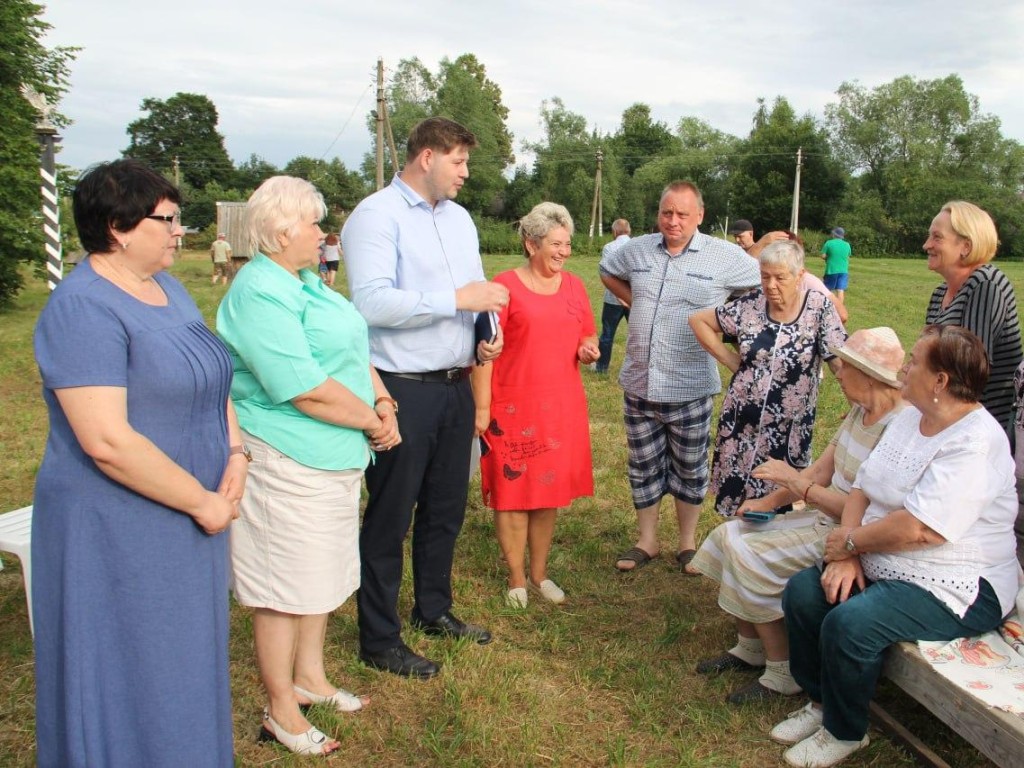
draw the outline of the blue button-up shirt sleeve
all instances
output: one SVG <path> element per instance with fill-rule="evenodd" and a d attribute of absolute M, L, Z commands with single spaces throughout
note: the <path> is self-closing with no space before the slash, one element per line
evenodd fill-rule
<path fill-rule="evenodd" d="M 400 244 L 403 238 L 398 221 L 392 214 L 379 208 L 367 207 L 355 211 L 347 221 L 343 234 L 343 248 L 346 255 L 346 270 L 354 305 L 371 326 L 393 328 L 414 328 L 428 325 L 438 318 L 454 316 L 456 311 L 454 286 L 431 290 L 419 290 L 412 281 L 399 285 Z M 414 268 L 415 265 L 402 264 L 403 269 Z M 425 280 L 419 285 L 428 285 Z"/>
<path fill-rule="evenodd" d="M 362 201 L 349 218 L 341 234 L 352 302 L 369 324 L 371 360 L 381 370 L 396 372 L 438 371 L 472 364 L 474 312 L 456 310 L 456 291 L 469 283 L 485 280 L 476 229 L 469 214 L 453 201 L 443 200 L 432 206 L 397 176 L 390 185 Z"/>

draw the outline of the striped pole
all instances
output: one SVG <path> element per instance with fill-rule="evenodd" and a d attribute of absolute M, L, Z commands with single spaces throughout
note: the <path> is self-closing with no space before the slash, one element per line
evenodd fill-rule
<path fill-rule="evenodd" d="M 63 263 L 59 219 L 60 208 L 55 165 L 55 144 L 59 139 L 54 128 L 37 126 L 37 136 L 42 148 L 41 165 L 40 169 L 42 180 L 41 187 L 43 222 L 47 260 L 47 279 L 49 290 L 53 291 L 62 279 L 62 269 Z"/>

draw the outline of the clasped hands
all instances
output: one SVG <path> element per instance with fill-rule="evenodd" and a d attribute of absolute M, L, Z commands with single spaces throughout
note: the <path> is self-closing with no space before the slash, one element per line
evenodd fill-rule
<path fill-rule="evenodd" d="M 375 451 L 388 451 L 401 443 L 401 436 L 399 431 L 396 413 L 390 404 L 382 403 L 375 411 L 379 420 L 379 426 L 365 430 L 364 433 L 370 441 L 371 448 Z"/>

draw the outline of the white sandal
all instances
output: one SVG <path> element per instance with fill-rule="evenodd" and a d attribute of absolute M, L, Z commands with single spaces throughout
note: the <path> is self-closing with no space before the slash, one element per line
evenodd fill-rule
<path fill-rule="evenodd" d="M 329 738 L 324 733 L 312 726 L 302 734 L 291 734 L 270 717 L 268 708 L 264 708 L 263 716 L 264 720 L 258 739 L 262 742 L 270 741 L 279 743 L 292 753 L 304 755 L 330 755 L 334 750 L 324 753 L 324 746 Z"/>
<path fill-rule="evenodd" d="M 292 686 L 298 695 L 308 699 L 314 704 L 332 704 L 339 712 L 354 712 L 363 709 L 363 703 L 361 698 L 349 692 L 339 688 L 333 695 L 329 696 L 320 695 L 306 690 L 296 685 Z"/>

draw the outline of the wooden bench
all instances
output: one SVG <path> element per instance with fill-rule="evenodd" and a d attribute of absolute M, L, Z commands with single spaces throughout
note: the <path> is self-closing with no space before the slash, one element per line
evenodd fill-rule
<path fill-rule="evenodd" d="M 1018 768 L 1024 764 L 1024 719 L 987 705 L 956 685 L 934 670 L 921 654 L 916 644 L 903 642 L 894 646 L 888 651 L 883 674 L 905 692 L 1001 768 Z M 941 768 L 949 768 L 948 764 L 936 755 L 879 706 L 873 702 L 872 715 L 877 725 L 906 744 L 924 763 Z"/>

